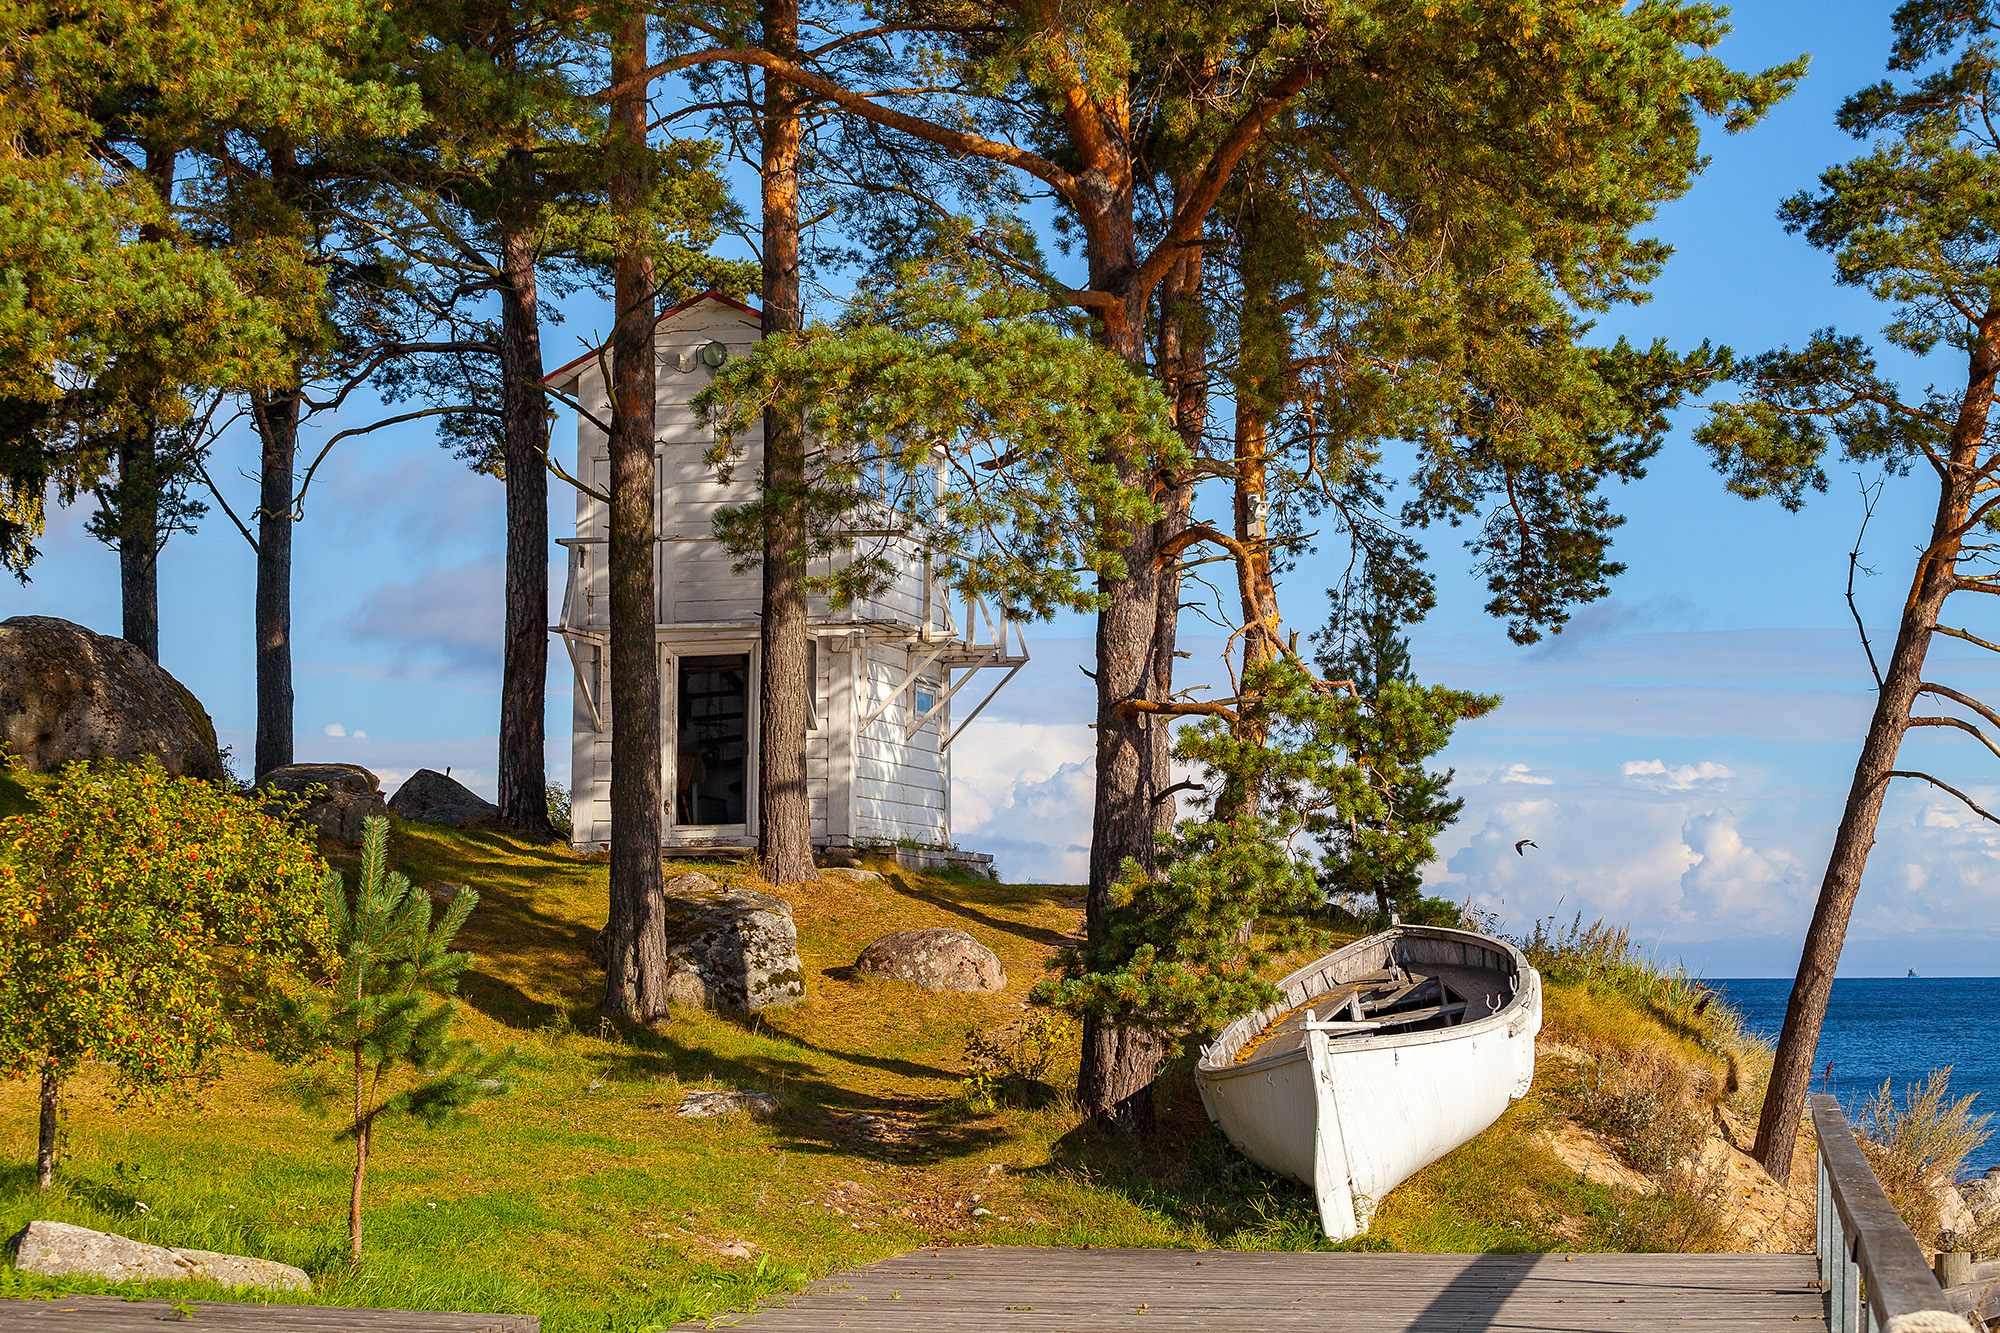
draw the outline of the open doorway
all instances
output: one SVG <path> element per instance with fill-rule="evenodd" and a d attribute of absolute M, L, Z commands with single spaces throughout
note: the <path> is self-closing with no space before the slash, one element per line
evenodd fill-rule
<path fill-rule="evenodd" d="M 675 824 L 682 826 L 743 826 L 747 824 L 749 732 L 749 656 L 745 654 L 682 657 L 678 659 L 675 782 Z"/>

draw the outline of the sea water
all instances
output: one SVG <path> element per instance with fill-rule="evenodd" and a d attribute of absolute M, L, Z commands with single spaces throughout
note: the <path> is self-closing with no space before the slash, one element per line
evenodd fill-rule
<path fill-rule="evenodd" d="M 2000 1039 L 1996 1039 L 1995 1015 L 2000 1012 L 2000 978 L 1841 978 L 1835 979 L 1813 1067 L 1812 1092 L 1833 1092 L 1852 1115 L 1860 1102 L 1889 1081 L 1901 1102 L 1909 1085 L 1921 1085 L 1935 1069 L 1951 1066 L 1950 1087 L 1954 1099 L 1975 1093 L 1974 1114 L 1996 1114 L 1989 1129 L 2000 1131 Z M 1792 985 L 1791 979 L 1707 980 L 1743 1016 L 1746 1028 L 1775 1042 L 1781 1030 Z M 1976 1168 L 2000 1163 L 2000 1132 L 1972 1157 Z"/>

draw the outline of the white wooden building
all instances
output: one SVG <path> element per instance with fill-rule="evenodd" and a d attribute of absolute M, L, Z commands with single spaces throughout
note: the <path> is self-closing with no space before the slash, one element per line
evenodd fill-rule
<path fill-rule="evenodd" d="M 688 405 L 728 357 L 747 354 L 761 337 L 758 312 L 726 297 L 708 293 L 665 311 L 656 322 L 656 637 L 661 675 L 663 840 L 669 850 L 753 845 L 757 839 L 758 688 L 761 573 L 735 573 L 711 526 L 717 508 L 753 499 L 761 465 L 761 428 L 738 441 L 745 451 L 726 486 L 705 457 L 715 438 Z M 918 554 L 879 596 L 834 611 L 823 596 L 810 599 L 811 660 L 815 687 L 807 749 L 813 840 L 822 848 L 901 844 L 950 847 L 949 744 L 1028 658 L 1022 631 L 975 599 L 953 599 Z M 560 617 L 556 626 L 575 671 L 572 836 L 579 850 L 608 846 L 612 717 L 608 684 L 607 514 L 604 502 L 580 491 Z M 591 418 L 610 419 L 604 366 L 593 353 L 552 373 L 546 383 L 580 404 L 575 475 L 594 491 L 608 492 L 608 440 Z"/>

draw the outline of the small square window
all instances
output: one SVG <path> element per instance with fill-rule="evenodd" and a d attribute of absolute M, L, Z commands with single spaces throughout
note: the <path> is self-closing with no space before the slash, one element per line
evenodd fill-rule
<path fill-rule="evenodd" d="M 934 696 L 931 692 L 918 691 L 915 695 L 917 712 L 920 716 L 930 711 L 934 704 Z"/>

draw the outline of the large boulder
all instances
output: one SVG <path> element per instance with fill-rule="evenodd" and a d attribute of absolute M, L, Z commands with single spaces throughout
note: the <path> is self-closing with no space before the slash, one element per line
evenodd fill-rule
<path fill-rule="evenodd" d="M 212 721 L 194 695 L 132 644 L 54 617 L 17 616 L 0 623 L 0 742 L 37 772 L 74 760 L 109 759 L 131 763 L 150 756 L 172 773 L 218 780 L 227 778 Z"/>
<path fill-rule="evenodd" d="M 458 828 L 487 826 L 498 817 L 498 808 L 445 774 L 428 769 L 420 769 L 408 778 L 389 801 L 388 809 L 401 818 Z"/>
<path fill-rule="evenodd" d="M 267 1260 L 205 1251 L 162 1247 L 64 1223 L 34 1220 L 10 1242 L 18 1269 L 46 1276 L 88 1276 L 114 1281 L 143 1280 L 204 1280 L 226 1286 L 279 1290 L 312 1291 L 311 1279 L 299 1268 Z"/>
<path fill-rule="evenodd" d="M 856 960 L 857 971 L 886 977 L 934 991 L 969 993 L 995 992 L 1005 988 L 1007 981 L 997 955 L 966 932 L 949 928 L 924 928 L 895 931 L 871 943 Z"/>
<path fill-rule="evenodd" d="M 805 996 L 804 971 L 797 953 L 797 935 L 789 903 L 774 895 L 743 887 L 723 888 L 704 875 L 690 871 L 666 883 L 668 962 L 667 996 L 674 1003 L 750 1013 L 798 1003 Z"/>
<path fill-rule="evenodd" d="M 329 839 L 357 846 L 365 834 L 364 820 L 369 816 L 387 813 L 377 777 L 370 771 L 357 765 L 325 763 L 321 764 L 296 764 L 272 770 L 259 778 L 259 790 L 305 798 L 298 814 Z"/>

